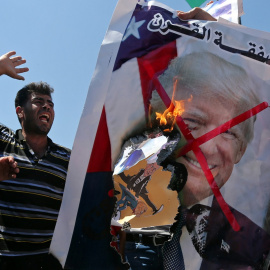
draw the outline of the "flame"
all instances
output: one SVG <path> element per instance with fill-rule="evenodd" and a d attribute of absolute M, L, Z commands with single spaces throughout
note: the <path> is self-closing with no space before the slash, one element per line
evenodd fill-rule
<path fill-rule="evenodd" d="M 185 110 L 185 106 L 186 102 L 191 102 L 193 98 L 193 96 L 186 100 L 178 100 L 180 101 L 174 100 L 174 99 L 177 83 L 179 81 L 175 80 L 174 85 L 173 94 L 170 106 L 162 113 L 160 113 L 156 112 L 156 119 L 159 120 L 160 120 L 160 124 L 161 126 L 165 126 L 168 124 L 171 126 L 163 131 L 167 132 L 171 132 L 176 122 L 176 118 L 181 116 L 184 112 Z"/>

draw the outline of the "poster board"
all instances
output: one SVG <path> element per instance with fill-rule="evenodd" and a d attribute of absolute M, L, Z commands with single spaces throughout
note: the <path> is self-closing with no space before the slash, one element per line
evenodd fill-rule
<path fill-rule="evenodd" d="M 263 264 L 269 251 L 269 227 L 268 214 L 270 185 L 269 180 L 269 122 L 268 111 L 270 74 L 269 69 L 270 42 L 268 33 L 262 36 L 257 35 L 256 31 L 247 28 L 243 31 L 238 26 L 220 22 L 181 22 L 176 16 L 175 11 L 158 2 L 124 1 L 119 0 L 118 4 L 100 51 L 95 75 L 91 83 L 85 106 L 76 137 L 63 201 L 51 248 L 51 252 L 56 256 L 67 269 L 72 269 L 79 264 L 83 267 L 100 266 L 112 268 L 121 261 L 110 247 L 111 236 L 109 229 L 114 208 L 114 203 L 112 173 L 121 153 L 123 144 L 135 135 L 144 132 L 148 126 L 148 112 L 152 92 L 157 91 L 165 109 L 170 106 L 173 93 L 160 83 L 160 77 L 168 68 L 173 58 L 185 59 L 195 55 L 197 60 L 202 55 L 212 58 L 212 61 L 204 59 L 204 64 L 198 64 L 193 76 L 197 78 L 200 71 L 207 71 L 200 83 L 206 90 L 206 85 L 215 79 L 218 91 L 224 79 L 232 84 L 244 85 L 247 81 L 234 78 L 235 73 L 227 73 L 223 70 L 219 71 L 220 79 L 217 74 L 220 62 L 226 62 L 233 70 L 240 69 L 242 74 L 247 74 L 248 81 L 252 81 L 252 95 L 256 95 L 256 102 L 235 111 L 234 103 L 222 98 L 218 101 L 214 101 L 214 95 L 203 99 L 205 104 L 210 101 L 207 107 L 222 115 L 212 128 L 199 135 L 195 132 L 198 127 L 191 127 L 195 121 L 188 117 L 180 117 L 178 126 L 183 137 L 198 144 L 189 143 L 185 151 L 180 149 L 180 161 L 188 167 L 188 161 L 197 167 L 203 167 L 203 176 L 218 168 L 219 164 L 207 160 L 204 147 L 223 135 L 227 141 L 232 136 L 231 125 L 245 119 L 255 118 L 253 139 L 249 138 L 245 148 L 240 148 L 234 155 L 223 150 L 230 173 L 226 173 L 229 177 L 220 184 L 215 174 L 206 177 L 206 184 L 212 183 L 212 188 L 208 189 L 209 196 L 203 196 L 195 199 L 200 203 L 221 208 L 220 213 L 224 213 L 223 221 L 228 225 L 230 233 L 226 238 L 237 232 L 251 220 L 252 226 L 262 232 L 263 240 L 258 242 L 256 257 L 248 261 L 242 259 L 241 264 L 251 266 Z M 193 244 L 189 233 L 184 227 L 181 241 L 186 269 L 208 269 L 209 265 L 221 265 L 226 269 L 239 266 L 238 259 L 242 251 L 236 247 L 236 259 L 232 260 L 226 257 L 219 261 L 206 250 L 200 254 Z M 254 247 L 243 242 L 244 252 L 248 252 L 248 257 L 254 253 Z M 231 91 L 229 96 L 238 97 L 238 91 L 231 87 L 227 87 Z M 187 149 L 195 153 L 190 157 L 183 159 Z M 230 123 L 227 129 L 224 123 L 236 118 L 236 122 Z M 195 95 L 193 103 L 197 100 L 196 91 L 185 85 Z M 108 259 L 104 262 L 99 259 L 99 253 Z M 216 59 L 219 64 L 206 66 Z M 199 142 L 194 140 L 204 135 Z M 235 246 L 231 243 L 231 250 L 235 250 Z M 220 188 L 215 188 L 216 181 Z M 215 196 L 210 195 L 214 190 Z M 241 214 L 240 219 L 236 212 Z"/>

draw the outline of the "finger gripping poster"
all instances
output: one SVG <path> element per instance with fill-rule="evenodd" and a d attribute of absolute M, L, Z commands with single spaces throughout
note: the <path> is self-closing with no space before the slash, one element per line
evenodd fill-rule
<path fill-rule="evenodd" d="M 266 269 L 270 259 L 270 206 L 269 202 L 270 182 L 270 140 L 269 94 L 270 70 L 270 38 L 269 34 L 245 28 L 221 19 L 217 22 L 195 21 L 182 21 L 177 18 L 176 12 L 160 3 L 130 0 L 120 1 L 117 6 L 100 51 L 96 71 L 91 83 L 85 107 L 74 144 L 64 197 L 51 248 L 52 253 L 57 256 L 66 269 L 86 268 L 91 266 L 97 269 L 114 269 L 122 264 L 120 256 L 111 246 L 112 236 L 110 232 L 111 223 L 128 233 L 143 232 L 165 227 L 168 240 L 163 245 L 163 269 L 176 269 L 181 266 L 187 269 Z M 166 256 L 166 252 L 175 243 L 176 262 Z M 77 161 L 83 154 L 83 162 Z"/>

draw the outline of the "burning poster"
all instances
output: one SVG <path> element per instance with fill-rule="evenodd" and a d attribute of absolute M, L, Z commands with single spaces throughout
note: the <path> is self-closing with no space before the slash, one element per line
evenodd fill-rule
<path fill-rule="evenodd" d="M 270 243 L 269 195 L 270 190 L 269 149 L 269 94 L 270 70 L 269 64 L 270 44 L 269 34 L 244 28 L 227 22 L 185 22 L 178 19 L 175 11 L 160 3 L 130 0 L 120 0 L 102 46 L 95 74 L 91 84 L 74 145 L 64 197 L 51 249 L 67 269 L 91 268 L 96 269 L 112 269 L 121 264 L 120 257 L 110 246 L 111 239 L 110 224 L 116 224 L 131 232 L 161 226 L 168 226 L 168 236 L 181 223 L 174 220 L 186 218 L 180 239 L 182 262 L 186 269 L 262 269 L 269 259 Z M 164 259 L 165 269 L 171 262 Z"/>

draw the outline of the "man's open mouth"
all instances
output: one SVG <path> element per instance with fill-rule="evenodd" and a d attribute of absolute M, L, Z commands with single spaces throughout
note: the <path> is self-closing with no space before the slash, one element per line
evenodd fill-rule
<path fill-rule="evenodd" d="M 48 123 L 50 118 L 49 114 L 43 113 L 45 114 L 43 114 L 38 118 L 43 122 Z"/>

